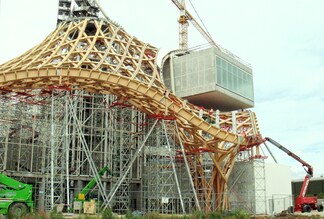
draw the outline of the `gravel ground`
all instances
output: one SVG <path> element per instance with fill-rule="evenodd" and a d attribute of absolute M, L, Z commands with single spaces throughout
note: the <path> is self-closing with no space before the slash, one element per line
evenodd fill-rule
<path fill-rule="evenodd" d="M 306 213 L 296 212 L 293 214 L 284 214 L 278 215 L 274 218 L 287 219 L 298 219 L 315 218 L 322 218 L 324 219 L 324 212 L 312 211 L 310 213 Z"/>
<path fill-rule="evenodd" d="M 304 213 L 296 212 L 294 215 L 306 216 L 309 217 L 313 215 L 318 215 L 322 217 L 324 217 L 324 212 L 312 211 L 309 213 Z"/>

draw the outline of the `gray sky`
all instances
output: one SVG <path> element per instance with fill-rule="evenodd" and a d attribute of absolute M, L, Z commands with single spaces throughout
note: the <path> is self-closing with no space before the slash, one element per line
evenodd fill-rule
<path fill-rule="evenodd" d="M 222 1 L 218 0 L 191 0 L 203 21 L 216 42 L 252 65 L 254 77 L 255 106 L 252 110 L 256 112 L 261 132 L 264 137 L 271 137 L 285 146 L 313 166 L 315 176 L 324 175 L 324 90 L 324 25 L 324 0 L 307 0 L 247 0 L 243 1 L 235 0 Z M 109 17 L 122 25 L 127 32 L 143 41 L 160 48 L 160 59 L 169 51 L 178 48 L 178 10 L 170 0 L 120 0 L 116 1 L 108 0 L 101 0 L 101 3 Z M 0 0 L 0 64 L 19 55 L 40 42 L 56 27 L 58 0 Z M 268 144 L 279 162 L 290 166 L 293 173 L 292 178 L 302 178 L 305 174 L 300 164 L 273 146 Z M 191 47 L 207 43 L 191 24 L 189 30 L 189 46 Z M 188 9 L 198 21 L 197 16 L 187 0 Z M 267 162 L 272 162 L 270 157 Z"/>

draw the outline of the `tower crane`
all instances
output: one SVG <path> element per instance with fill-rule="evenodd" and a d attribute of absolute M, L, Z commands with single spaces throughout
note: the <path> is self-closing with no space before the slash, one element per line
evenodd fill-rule
<path fill-rule="evenodd" d="M 179 22 L 179 48 L 183 50 L 189 49 L 188 48 L 188 29 L 189 23 L 186 15 L 185 8 L 186 8 L 185 4 L 185 0 L 181 0 L 181 3 L 182 9 L 178 7 L 180 11 L 180 14 L 178 22 Z M 177 5 L 178 4 L 174 2 L 176 2 L 180 3 L 176 0 L 172 1 Z"/>
<path fill-rule="evenodd" d="M 185 50 L 189 49 L 188 48 L 188 25 L 189 25 L 188 21 L 190 21 L 193 25 L 202 35 L 208 42 L 211 45 L 219 49 L 219 47 L 214 41 L 210 35 L 193 17 L 188 11 L 186 8 L 185 4 L 185 0 L 180 0 L 181 2 L 177 0 L 171 0 L 174 4 L 180 11 L 180 16 L 178 21 L 179 23 L 179 48 Z"/>

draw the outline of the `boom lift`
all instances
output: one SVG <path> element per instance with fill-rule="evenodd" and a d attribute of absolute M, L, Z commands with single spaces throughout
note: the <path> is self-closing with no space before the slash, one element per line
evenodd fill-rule
<path fill-rule="evenodd" d="M 0 188 L 1 186 L 0 195 L 0 214 L 13 216 L 14 217 L 21 217 L 27 213 L 32 211 L 33 207 L 32 192 L 32 185 L 22 183 L 12 178 L 7 176 L 0 172 Z"/>
<path fill-rule="evenodd" d="M 107 166 L 98 171 L 98 175 L 92 178 L 87 184 L 77 195 L 74 199 L 74 210 L 82 210 L 84 207 L 84 203 L 86 200 L 86 196 L 90 191 L 96 184 L 98 179 L 102 177 L 105 173 L 105 172 L 109 172 L 107 173 L 112 176 L 112 174 L 108 167 Z"/>
<path fill-rule="evenodd" d="M 319 212 L 323 211 L 323 205 L 317 205 L 318 200 L 316 196 L 310 197 L 305 197 L 306 192 L 308 188 L 310 178 L 313 177 L 313 167 L 298 156 L 274 140 L 266 136 L 265 140 L 268 141 L 277 147 L 296 160 L 301 163 L 307 173 L 304 179 L 299 196 L 296 198 L 294 207 L 294 211 L 309 212 L 312 210 L 318 210 Z"/>

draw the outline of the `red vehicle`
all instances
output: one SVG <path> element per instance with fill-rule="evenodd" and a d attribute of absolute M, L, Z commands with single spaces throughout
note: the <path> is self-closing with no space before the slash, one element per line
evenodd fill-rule
<path fill-rule="evenodd" d="M 316 196 L 310 197 L 305 197 L 306 192 L 308 188 L 310 178 L 313 177 L 313 167 L 309 164 L 283 146 L 277 142 L 270 138 L 266 137 L 265 140 L 270 142 L 271 143 L 276 146 L 287 154 L 292 157 L 296 160 L 301 163 L 307 173 L 304 179 L 299 196 L 296 198 L 294 207 L 288 209 L 291 214 L 295 211 L 304 212 L 309 212 L 312 210 L 318 210 L 319 212 L 323 211 L 323 205 L 318 205 L 318 199 Z"/>

